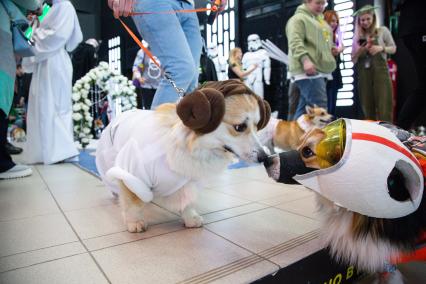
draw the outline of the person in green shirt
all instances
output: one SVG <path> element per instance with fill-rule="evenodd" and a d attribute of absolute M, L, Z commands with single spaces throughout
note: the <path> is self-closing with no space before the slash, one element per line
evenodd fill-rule
<path fill-rule="evenodd" d="M 288 39 L 289 49 L 289 69 L 291 81 L 295 83 L 300 91 L 300 96 L 294 119 L 296 119 L 305 113 L 305 109 L 307 105 L 316 105 L 327 109 L 326 79 L 332 79 L 331 74 L 336 67 L 336 63 L 331 51 L 333 46 L 332 33 L 330 26 L 324 19 L 322 14 L 326 4 L 326 0 L 304 0 L 304 3 L 298 7 L 294 15 L 291 17 L 286 26 L 286 34 Z"/>

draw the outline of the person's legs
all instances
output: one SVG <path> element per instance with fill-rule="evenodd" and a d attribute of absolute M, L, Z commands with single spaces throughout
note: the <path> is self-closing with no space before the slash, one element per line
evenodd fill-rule
<path fill-rule="evenodd" d="M 7 141 L 7 137 L 8 123 L 7 117 L 3 110 L 0 109 L 0 172 L 4 172 L 7 171 L 15 166 L 15 163 L 13 162 L 11 157 L 6 148 Z"/>
<path fill-rule="evenodd" d="M 289 86 L 288 95 L 288 120 L 295 120 L 296 118 L 294 117 L 299 101 L 300 96 L 300 92 L 295 82 L 290 82 Z"/>
<path fill-rule="evenodd" d="M 180 18 L 181 24 L 191 52 L 194 63 L 193 76 L 191 83 L 186 92 L 191 92 L 198 86 L 199 72 L 200 59 L 202 50 L 202 41 L 198 18 L 196 13 L 187 13 L 183 14 L 180 14 Z M 191 9 L 194 7 L 187 2 L 181 1 L 182 9 Z"/>
<path fill-rule="evenodd" d="M 374 97 L 373 92 L 373 84 L 372 75 L 370 71 L 372 69 L 366 69 L 363 67 L 358 67 L 358 92 L 360 101 L 364 115 L 364 119 L 376 120 L 376 113 Z M 360 64 L 362 63 L 357 63 Z"/>
<path fill-rule="evenodd" d="M 376 119 L 378 120 L 390 122 L 392 123 L 392 109 L 393 111 L 392 102 L 392 87 L 390 77 L 386 63 L 387 62 L 383 62 L 378 66 L 374 67 L 373 78 L 373 94 L 376 107 Z"/>
<path fill-rule="evenodd" d="M 151 109 L 152 102 L 156 91 L 156 89 L 152 89 L 142 88 L 141 91 L 143 92 L 141 92 L 143 104 L 143 108 L 147 110 Z"/>
<path fill-rule="evenodd" d="M 186 35 L 182 27 L 181 16 L 173 14 L 155 14 L 151 15 L 134 16 L 133 18 L 138 29 L 143 38 L 150 44 L 152 53 L 160 59 L 163 68 L 171 77 L 179 88 L 183 88 L 186 91 L 194 86 L 195 68 L 196 64 Z M 134 7 L 136 12 L 141 11 L 159 11 L 182 10 L 181 1 L 173 0 L 140 0 Z M 176 102 L 179 97 L 175 90 L 167 80 L 163 78 L 155 95 L 152 106 L 154 108 L 163 103 L 172 102 Z"/>
<path fill-rule="evenodd" d="M 408 49 L 413 59 L 415 65 L 417 76 L 417 86 L 414 92 L 407 98 L 398 114 L 397 125 L 405 129 L 409 129 L 423 110 L 426 104 L 426 42 L 422 41 L 423 36 L 426 36 L 426 31 L 423 33 L 416 33 L 403 38 L 404 43 Z"/>
<path fill-rule="evenodd" d="M 137 105 L 137 109 L 143 109 L 143 93 L 142 88 L 138 87 L 136 88 L 136 92 L 137 98 L 136 96 Z"/>
<path fill-rule="evenodd" d="M 337 98 L 337 94 L 338 90 L 333 81 L 327 81 L 326 89 L 327 93 L 327 110 L 329 114 L 335 115 L 335 111 Z"/>
<path fill-rule="evenodd" d="M 295 114 L 294 119 L 296 119 L 305 113 L 305 108 L 307 104 L 311 106 L 315 105 L 326 109 L 327 105 L 326 82 L 324 78 L 317 78 L 315 79 L 307 79 L 299 80 L 295 82 L 300 91 L 299 103 Z"/>

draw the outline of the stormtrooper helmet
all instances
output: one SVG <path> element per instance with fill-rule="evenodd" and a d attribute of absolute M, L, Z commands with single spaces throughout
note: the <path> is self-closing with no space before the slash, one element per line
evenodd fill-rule
<path fill-rule="evenodd" d="M 250 34 L 247 39 L 248 45 L 248 50 L 252 52 L 260 49 L 262 45 L 261 40 L 259 36 L 260 35 L 254 34 Z"/>
<path fill-rule="evenodd" d="M 218 48 L 216 44 L 210 43 L 209 45 L 208 43 L 207 49 L 207 53 L 210 58 L 216 58 L 218 55 Z"/>
<path fill-rule="evenodd" d="M 383 218 L 399 218 L 410 214 L 416 211 L 421 201 L 424 188 L 424 179 L 420 164 L 416 158 L 392 132 L 387 128 L 375 123 L 364 121 L 348 119 L 340 119 L 328 125 L 324 130 L 326 136 L 317 146 L 316 151 L 325 157 L 331 155 L 336 162 L 332 166 L 301 175 L 296 175 L 294 179 L 332 201 L 337 205 L 370 217 Z M 406 195 L 398 193 L 403 188 Z"/>
<path fill-rule="evenodd" d="M 280 164 L 280 180 L 285 183 L 291 178 L 308 188 L 316 192 L 339 206 L 369 217 L 393 219 L 403 217 L 416 211 L 420 204 L 424 189 L 424 176 L 419 162 L 412 152 L 401 142 L 392 130 L 377 123 L 350 119 L 339 119 L 329 124 L 321 130 L 324 136 L 317 142 L 308 141 L 304 148 L 294 151 L 286 152 L 279 156 Z M 320 169 L 308 168 L 303 161 L 302 156 L 307 159 L 315 159 L 318 163 Z"/>

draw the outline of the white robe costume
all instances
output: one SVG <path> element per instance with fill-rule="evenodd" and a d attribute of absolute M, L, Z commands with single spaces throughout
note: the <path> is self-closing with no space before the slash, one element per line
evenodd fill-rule
<path fill-rule="evenodd" d="M 151 202 L 154 197 L 169 196 L 192 180 L 172 170 L 167 162 L 166 145 L 169 141 L 165 141 L 164 137 L 158 128 L 158 122 L 154 111 L 146 110 L 134 110 L 123 113 L 110 123 L 104 130 L 98 143 L 96 155 L 96 165 L 103 181 L 106 185 L 113 193 L 118 194 L 119 192 L 118 180 L 122 180 L 128 188 L 142 200 L 145 202 Z"/>
<path fill-rule="evenodd" d="M 74 50 L 83 38 L 76 12 L 72 4 L 67 0 L 53 0 L 53 4 L 51 9 L 40 26 L 34 31 L 33 38 L 35 42 L 35 56 L 31 58 L 26 58 L 22 66 L 33 73 L 29 97 L 27 120 L 27 140 L 24 151 L 24 157 L 27 163 L 37 163 L 52 164 L 75 156 L 79 154 L 73 140 L 72 111 L 72 64 L 67 51 Z"/>

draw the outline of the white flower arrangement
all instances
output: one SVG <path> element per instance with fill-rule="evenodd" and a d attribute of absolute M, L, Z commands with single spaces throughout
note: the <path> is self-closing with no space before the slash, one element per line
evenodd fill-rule
<path fill-rule="evenodd" d="M 90 89 L 92 85 L 97 85 L 102 92 L 108 92 L 113 100 L 121 97 L 121 106 L 122 112 L 136 108 L 136 96 L 134 84 L 124 76 L 115 71 L 109 70 L 109 65 L 105 62 L 101 62 L 98 66 L 91 70 L 74 84 L 72 97 L 73 105 L 73 109 L 74 135 L 84 149 L 93 137 L 90 130 L 93 122 L 93 118 L 90 109 L 92 102 L 89 98 Z M 114 90 L 110 90 L 111 86 L 114 86 Z"/>

